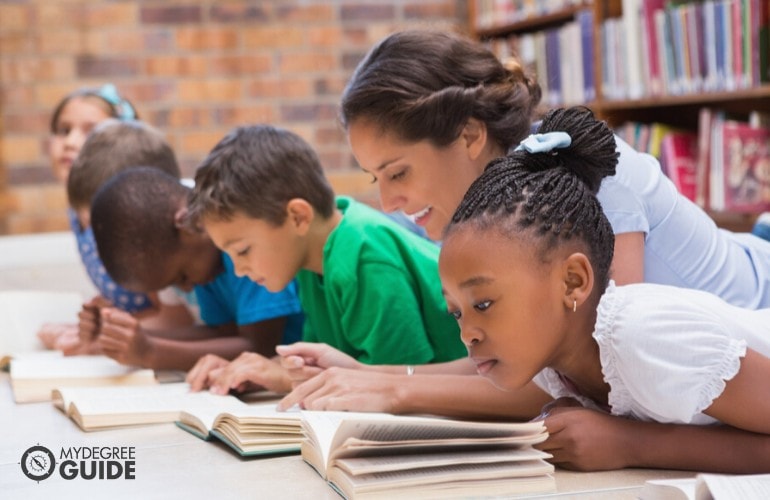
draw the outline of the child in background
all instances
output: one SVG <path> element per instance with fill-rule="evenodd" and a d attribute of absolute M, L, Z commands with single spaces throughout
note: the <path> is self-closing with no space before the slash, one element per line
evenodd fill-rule
<path fill-rule="evenodd" d="M 75 215 L 73 226 L 82 260 L 90 277 L 101 293 L 100 297 L 84 305 L 80 315 L 80 340 L 83 345 L 88 345 L 98 333 L 96 326 L 100 324 L 99 309 L 112 304 L 121 310 L 132 313 L 141 319 L 144 328 L 158 330 L 191 325 L 195 320 L 184 301 L 174 300 L 177 295 L 171 288 L 156 294 L 136 294 L 116 285 L 107 273 L 99 257 L 90 227 L 90 207 L 94 194 L 102 184 L 121 171 L 138 166 L 153 167 L 179 179 L 180 170 L 173 150 L 158 130 L 138 120 L 122 121 L 108 119 L 97 125 L 89 135 L 71 169 L 67 182 L 67 193 L 70 206 Z M 153 307 L 149 310 L 138 310 L 144 300 L 151 300 Z"/>
<path fill-rule="evenodd" d="M 137 120 L 137 114 L 132 104 L 120 95 L 114 85 L 106 84 L 98 88 L 81 88 L 65 96 L 57 105 L 53 112 L 50 124 L 49 152 L 54 176 L 58 181 L 66 184 L 71 169 L 89 133 L 102 121 L 112 118 L 120 120 Z M 107 276 L 100 278 L 91 271 L 98 262 L 98 255 L 95 262 L 86 255 L 94 246 L 91 231 L 80 229 L 75 212 L 69 209 L 68 214 L 70 225 L 78 240 L 78 248 L 89 275 L 100 294 L 109 291 L 111 296 L 119 295 L 125 299 L 124 307 L 131 312 L 141 312 L 150 310 L 153 306 L 152 300 L 144 294 L 134 294 L 122 289 L 114 284 Z M 47 347 L 62 350 L 68 354 L 87 353 L 91 346 L 79 342 L 78 327 L 74 324 L 45 324 L 37 335 Z M 111 300 L 102 295 L 94 298 L 87 304 L 107 303 Z"/>
<path fill-rule="evenodd" d="M 236 278 L 231 260 L 218 250 L 206 235 L 185 225 L 189 188 L 181 184 L 177 178 L 154 168 L 135 167 L 110 178 L 95 194 L 91 208 L 91 223 L 100 256 L 110 276 L 127 289 L 149 294 L 173 285 L 187 291 L 194 289 L 205 325 L 185 327 L 157 334 L 141 327 L 136 318 L 113 308 L 100 309 L 101 325 L 98 342 L 104 353 L 123 363 L 159 369 L 189 370 L 202 355 L 213 353 L 230 360 L 245 351 L 254 351 L 268 357 L 274 355 L 275 345 L 281 342 L 292 342 L 300 338 L 302 318 L 294 284 L 290 283 L 284 290 L 273 294 L 247 278 Z"/>
<path fill-rule="evenodd" d="M 441 294 L 437 268 L 438 246 L 394 223 L 387 216 L 351 199 L 335 196 L 315 152 L 304 140 L 290 131 L 265 125 L 236 128 L 218 143 L 199 167 L 189 206 L 191 220 L 199 221 L 217 246 L 231 257 L 238 275 L 247 277 L 273 291 L 280 291 L 296 277 L 305 318 L 304 341 L 329 343 L 365 364 L 421 364 L 456 360 L 466 354 Z M 282 378 L 282 366 L 251 355 L 229 363 L 211 356 L 201 360 L 187 377 L 194 389 L 210 386 L 214 392 L 224 393 L 248 383 L 266 386 L 265 380 Z M 282 389 L 290 390 L 288 381 Z"/>
<path fill-rule="evenodd" d="M 748 310 L 731 305 L 715 295 L 702 291 L 655 284 L 615 285 L 610 279 L 614 240 L 612 228 L 595 196 L 603 177 L 614 173 L 617 157 L 612 132 L 585 108 L 551 111 L 543 121 L 538 134 L 527 138 L 516 152 L 491 164 L 469 189 L 446 230 L 440 257 L 440 271 L 448 307 L 462 328 L 462 338 L 479 373 L 506 390 L 517 390 L 533 380 L 554 398 L 569 397 L 605 416 L 605 423 L 595 430 L 595 454 L 613 455 L 603 460 L 623 467 L 628 456 L 651 447 L 642 433 L 629 440 L 624 451 L 605 446 L 602 433 L 609 435 L 628 425 L 629 419 L 670 424 L 667 440 L 647 453 L 658 458 L 650 464 L 666 467 L 666 461 L 682 466 L 676 457 L 684 452 L 676 434 L 689 434 L 688 426 L 722 424 L 733 442 L 724 451 L 731 461 L 705 453 L 684 466 L 698 471 L 727 470 L 744 473 L 770 471 L 770 406 L 766 381 L 770 378 L 770 309 Z M 569 465 L 571 460 L 559 430 L 548 417 L 545 422 L 551 436 L 539 447 L 552 453 L 556 464 Z"/>

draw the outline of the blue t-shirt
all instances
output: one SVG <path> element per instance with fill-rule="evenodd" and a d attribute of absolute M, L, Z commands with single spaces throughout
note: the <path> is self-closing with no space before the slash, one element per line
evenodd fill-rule
<path fill-rule="evenodd" d="M 273 293 L 245 277 L 236 277 L 232 260 L 222 252 L 222 259 L 225 270 L 209 283 L 195 287 L 195 292 L 200 308 L 201 318 L 206 325 L 217 326 L 229 323 L 245 325 L 280 317 L 287 316 L 287 322 L 282 342 L 286 344 L 301 340 L 303 317 L 297 291 L 297 286 L 294 281 L 282 291 Z"/>
<path fill-rule="evenodd" d="M 88 275 L 94 285 L 101 295 L 107 299 L 116 307 L 130 313 L 137 313 L 153 307 L 153 303 L 146 294 L 129 291 L 115 283 L 108 274 L 98 254 L 96 243 L 90 226 L 84 230 L 81 227 L 74 210 L 70 209 L 68 213 L 69 222 L 76 239 L 79 253 Z"/>

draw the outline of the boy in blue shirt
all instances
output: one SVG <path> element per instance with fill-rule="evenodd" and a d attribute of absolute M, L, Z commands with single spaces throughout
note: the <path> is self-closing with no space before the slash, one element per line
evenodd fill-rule
<path fill-rule="evenodd" d="M 200 222 L 216 245 L 232 257 L 238 275 L 245 275 L 275 292 L 296 278 L 300 288 L 300 298 L 305 317 L 304 341 L 330 344 L 365 364 L 419 364 L 455 361 L 467 353 L 460 340 L 458 327 L 446 312 L 437 270 L 438 246 L 400 226 L 380 212 L 346 197 L 335 197 L 314 150 L 302 139 L 289 131 L 268 126 L 237 127 L 216 146 L 196 172 L 196 185 L 189 203 L 190 219 Z M 242 384 L 272 385 L 288 377 L 260 358 L 246 356 L 229 364 L 211 356 L 201 360 L 187 375 L 193 389 L 210 386 L 214 393 L 243 388 Z"/>
<path fill-rule="evenodd" d="M 301 333 L 302 317 L 294 283 L 273 294 L 247 279 L 235 276 L 231 260 L 215 247 L 207 235 L 185 224 L 189 189 L 176 179 L 156 169 L 137 167 L 117 175 L 104 184 L 95 195 L 91 209 L 91 222 L 99 253 L 108 272 L 116 282 L 130 290 L 149 293 L 174 285 L 186 291 L 195 290 L 204 326 L 186 327 L 162 334 L 144 331 L 133 317 L 111 307 L 101 310 L 98 341 L 104 353 L 123 363 L 161 369 L 189 370 L 202 355 L 212 353 L 230 360 L 244 351 L 254 351 L 268 357 L 275 355 L 276 344 L 297 340 Z"/>

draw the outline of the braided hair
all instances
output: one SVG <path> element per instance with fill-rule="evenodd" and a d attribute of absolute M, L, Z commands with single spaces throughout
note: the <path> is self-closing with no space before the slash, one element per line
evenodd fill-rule
<path fill-rule="evenodd" d="M 595 195 L 604 177 L 614 175 L 618 157 L 613 134 L 606 124 L 595 119 L 592 112 L 585 108 L 556 109 L 547 114 L 537 132 L 542 133 L 560 131 L 570 135 L 572 141 L 569 147 L 541 153 L 518 151 L 490 163 L 483 174 L 472 184 L 445 231 L 446 238 L 459 226 L 470 223 L 482 231 L 493 228 L 511 236 L 522 237 L 531 236 L 541 245 L 540 252 L 544 259 L 555 249 L 572 240 L 583 246 L 593 266 L 597 285 L 603 290 L 607 286 L 614 247 L 614 236 L 610 225 Z"/>
<path fill-rule="evenodd" d="M 340 119 L 345 129 L 359 119 L 370 121 L 380 129 L 408 142 L 427 140 L 439 148 L 448 145 L 458 138 L 468 120 L 474 118 L 484 123 L 492 140 L 505 151 L 529 134 L 530 125 L 542 93 L 534 77 L 526 73 L 520 64 L 512 59 L 503 64 L 494 54 L 479 43 L 456 34 L 432 30 L 407 30 L 391 34 L 374 46 L 359 64 L 344 90 L 341 103 Z"/>

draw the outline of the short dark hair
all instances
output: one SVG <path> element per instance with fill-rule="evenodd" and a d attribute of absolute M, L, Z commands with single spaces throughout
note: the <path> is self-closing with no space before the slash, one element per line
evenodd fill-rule
<path fill-rule="evenodd" d="M 445 231 L 447 237 L 459 226 L 470 223 L 483 230 L 493 229 L 516 238 L 529 237 L 541 242 L 540 253 L 544 259 L 562 242 L 575 238 L 583 247 L 593 266 L 597 287 L 602 291 L 607 287 L 614 250 L 614 236 L 612 228 L 595 195 L 604 177 L 614 175 L 618 157 L 614 135 L 605 122 L 596 120 L 591 111 L 585 108 L 570 108 L 550 111 L 545 117 L 538 131 L 542 133 L 560 131 L 568 133 L 572 141 L 570 146 L 543 153 L 515 152 L 491 162 L 481 176 L 472 184 Z"/>
<path fill-rule="evenodd" d="M 181 184 L 178 179 L 158 169 L 146 167 L 136 167 L 117 174 L 106 182 L 95 194 L 91 210 L 91 223 L 99 254 L 107 272 L 117 283 L 126 286 L 142 282 L 142 277 L 151 276 L 164 266 L 169 256 L 178 251 L 181 244 L 178 229 L 175 224 L 175 214 L 185 201 L 190 189 Z"/>
<path fill-rule="evenodd" d="M 266 125 L 236 127 L 220 141 L 196 170 L 195 185 L 188 203 L 190 222 L 194 223 L 204 217 L 227 220 L 237 212 L 242 212 L 252 218 L 263 220 L 277 226 L 284 223 L 286 216 L 286 205 L 291 199 L 298 198 L 306 200 L 322 217 L 329 218 L 333 213 L 335 205 L 333 190 L 325 176 L 318 157 L 310 145 L 296 134 L 287 130 Z"/>
<path fill-rule="evenodd" d="M 112 119 L 102 122 L 89 134 L 73 165 L 67 181 L 67 193 L 70 206 L 77 208 L 90 206 L 94 194 L 105 181 L 121 171 L 138 166 L 145 166 L 159 169 L 176 178 L 180 178 L 180 171 L 175 154 L 161 132 L 147 124 L 139 121 L 120 121 Z"/>
<path fill-rule="evenodd" d="M 468 119 L 473 118 L 485 123 L 491 140 L 506 150 L 527 135 L 542 95 L 541 89 L 533 76 L 525 72 L 520 63 L 512 58 L 504 64 L 480 43 L 453 33 L 429 30 L 406 30 L 389 35 L 372 48 L 359 64 L 343 92 L 340 117 L 345 128 L 360 118 L 370 121 L 382 130 L 409 142 L 428 140 L 439 147 L 448 145 L 458 138 Z"/>

